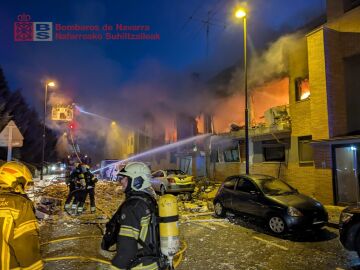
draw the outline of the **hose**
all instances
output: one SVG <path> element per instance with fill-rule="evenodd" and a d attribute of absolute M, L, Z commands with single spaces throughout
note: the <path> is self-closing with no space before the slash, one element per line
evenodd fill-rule
<path fill-rule="evenodd" d="M 184 241 L 182 241 L 183 247 L 179 252 L 177 252 L 175 256 L 179 258 L 175 261 L 174 259 L 174 268 L 177 268 L 182 260 L 183 258 L 183 254 L 187 249 L 188 247 L 186 242 Z"/>
<path fill-rule="evenodd" d="M 44 258 L 43 261 L 48 262 L 52 261 L 67 260 L 78 260 L 76 259 L 82 260 L 93 261 L 98 262 L 109 265 L 112 264 L 108 261 L 92 257 L 80 256 L 64 256 L 62 257 Z M 40 244 L 41 246 L 46 245 L 52 243 L 56 243 L 64 241 L 74 240 L 76 239 L 97 238 L 102 238 L 102 236 L 98 236 L 94 235 L 96 236 L 84 236 L 68 237 L 64 238 L 56 239 L 46 242 Z M 174 255 L 177 257 L 177 260 L 174 260 L 174 268 L 178 267 L 183 258 L 183 253 L 186 251 L 188 247 L 186 242 L 182 240 L 183 248 Z"/>
<path fill-rule="evenodd" d="M 78 239 L 95 238 L 102 238 L 102 236 L 94 235 L 92 236 L 84 236 L 68 237 L 64 238 L 56 239 L 46 242 L 40 244 L 40 246 L 46 245 L 52 243 L 56 243 L 66 241 Z"/>
<path fill-rule="evenodd" d="M 112 264 L 108 261 L 103 260 L 98 258 L 91 257 L 79 256 L 61 256 L 63 257 L 45 258 L 42 260 L 45 262 L 57 261 L 66 260 L 75 260 L 92 261 L 97 262 L 109 265 L 111 265 Z"/>

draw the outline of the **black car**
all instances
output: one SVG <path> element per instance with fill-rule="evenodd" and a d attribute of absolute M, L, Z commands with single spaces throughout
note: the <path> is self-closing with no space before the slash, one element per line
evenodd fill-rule
<path fill-rule="evenodd" d="M 265 175 L 235 175 L 227 178 L 219 190 L 214 200 L 215 215 L 220 216 L 224 216 L 227 210 L 249 214 L 261 218 L 265 219 L 271 231 L 277 234 L 281 234 L 287 231 L 293 231 L 322 228 L 328 222 L 328 214 L 321 203 L 305 195 L 301 194 L 295 189 L 283 181 L 273 177 Z"/>
<path fill-rule="evenodd" d="M 360 207 L 356 205 L 350 206 L 343 210 L 340 216 L 339 229 L 340 236 L 340 240 L 343 246 L 348 250 L 357 252 L 360 257 Z"/>

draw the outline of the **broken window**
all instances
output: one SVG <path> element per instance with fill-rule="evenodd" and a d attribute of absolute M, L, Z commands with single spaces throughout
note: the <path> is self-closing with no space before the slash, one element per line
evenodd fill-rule
<path fill-rule="evenodd" d="M 232 190 L 234 190 L 234 188 L 236 184 L 237 179 L 233 178 L 235 179 L 231 179 L 225 182 L 224 184 L 224 188 Z"/>
<path fill-rule="evenodd" d="M 310 93 L 309 82 L 308 78 L 297 78 L 295 81 L 295 87 L 296 101 L 300 101 L 308 99 L 310 97 Z"/>
<path fill-rule="evenodd" d="M 267 141 L 264 141 L 262 142 L 263 152 L 264 161 L 267 162 L 281 162 L 285 161 L 285 145 L 275 140 L 271 140 Z"/>
<path fill-rule="evenodd" d="M 223 151 L 224 159 L 225 162 L 238 162 L 240 161 L 238 145 L 237 145 L 230 149 L 228 149 Z"/>
<path fill-rule="evenodd" d="M 311 145 L 312 136 L 305 136 L 301 137 L 298 137 L 298 144 L 299 162 L 302 163 L 310 163 L 312 164 L 314 159 L 313 156 L 313 149 Z"/>
<path fill-rule="evenodd" d="M 244 178 L 241 178 L 238 182 L 236 189 L 236 190 L 248 193 L 255 191 L 257 191 L 257 189 L 255 185 L 249 180 Z"/>

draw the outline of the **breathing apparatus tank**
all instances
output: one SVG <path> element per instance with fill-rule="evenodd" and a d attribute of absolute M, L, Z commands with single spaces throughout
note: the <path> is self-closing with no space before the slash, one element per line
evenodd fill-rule
<path fill-rule="evenodd" d="M 160 245 L 161 253 L 167 257 L 169 261 L 171 268 L 173 264 L 173 259 L 174 255 L 178 252 L 180 247 L 179 234 L 178 222 L 179 218 L 178 213 L 177 198 L 173 195 L 167 194 L 160 197 L 158 203 L 160 222 L 159 221 L 160 241 Z"/>

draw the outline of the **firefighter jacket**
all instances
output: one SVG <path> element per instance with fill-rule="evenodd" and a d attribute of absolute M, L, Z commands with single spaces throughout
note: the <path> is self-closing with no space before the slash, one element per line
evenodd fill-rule
<path fill-rule="evenodd" d="M 86 185 L 86 186 L 89 190 L 89 188 L 94 188 L 96 183 L 99 180 L 89 171 L 85 172 L 84 174 Z"/>
<path fill-rule="evenodd" d="M 126 201 L 120 207 L 116 214 L 115 220 L 118 222 L 119 230 L 117 237 L 116 246 L 117 251 L 115 256 L 112 260 L 112 269 L 131 269 L 154 270 L 158 269 L 158 265 L 155 258 L 150 253 L 153 253 L 146 249 L 144 245 L 147 247 L 156 245 L 154 242 L 154 233 L 151 229 L 150 222 L 155 210 L 149 208 L 149 205 L 156 205 L 156 201 L 151 196 L 144 192 L 136 192 L 132 191 L 127 197 Z M 136 197 L 141 197 L 148 201 L 150 204 L 141 199 Z"/>
<path fill-rule="evenodd" d="M 85 176 L 82 172 L 80 168 L 76 168 L 71 172 L 70 177 L 70 181 L 72 181 L 73 182 L 76 189 L 85 189 L 86 185 Z"/>
<path fill-rule="evenodd" d="M 1 265 L 0 269 L 5 270 L 38 270 L 43 269 L 43 263 L 40 256 L 39 235 L 39 230 L 37 221 L 35 217 L 33 203 L 28 199 L 26 195 L 23 195 L 9 191 L 0 191 L 0 206 L 1 246 Z"/>

